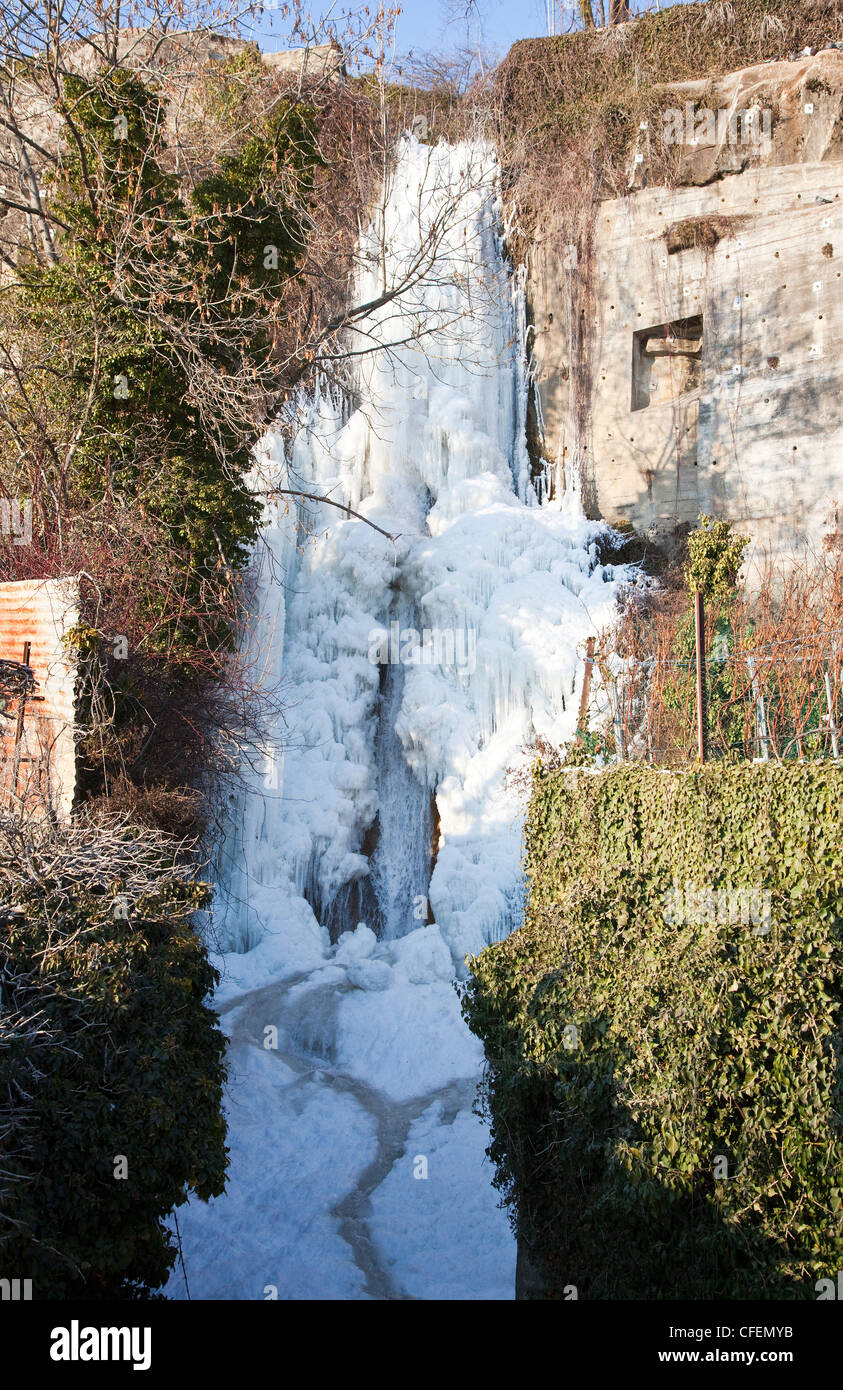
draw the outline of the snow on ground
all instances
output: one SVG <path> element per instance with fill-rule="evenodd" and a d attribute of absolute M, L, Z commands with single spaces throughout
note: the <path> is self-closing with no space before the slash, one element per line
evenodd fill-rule
<path fill-rule="evenodd" d="M 230 1036 L 228 1103 L 231 1157 L 228 1191 L 222 1198 L 181 1208 L 178 1219 L 190 1296 L 195 1299 L 512 1298 L 514 1288 L 514 1248 L 507 1218 L 492 1187 L 485 1126 L 471 1111 L 483 1051 L 461 1021 L 450 958 L 436 926 L 426 926 L 397 941 L 379 943 L 364 925 L 327 950 L 318 969 L 232 997 L 222 1018 Z M 170 1298 L 187 1298 L 184 1273 L 178 1265 L 165 1289 Z"/>
<path fill-rule="evenodd" d="M 373 1216 L 369 1224 L 387 1269 L 394 1272 L 410 1295 L 417 1299 L 489 1300 L 513 1297 L 514 1283 L 513 1253 L 503 1213 L 496 1208 L 497 1195 L 491 1185 L 492 1174 L 485 1149 L 489 1139 L 485 1123 L 464 1108 L 449 1118 L 441 1100 L 434 1103 L 412 1124 L 405 1150 L 373 1197 Z M 455 1241 L 451 1222 L 455 1210 L 460 1213 L 460 1244 Z"/>
<path fill-rule="evenodd" d="M 338 1201 L 354 1187 L 358 1174 L 376 1153 L 376 1126 L 367 1111 L 351 1096 L 336 1093 L 320 1083 L 319 1076 L 300 1075 L 274 1054 L 256 1047 L 235 1049 L 229 1109 L 230 1170 L 227 1195 L 204 1206 L 199 1202 L 181 1210 L 178 1216 L 191 1299 L 357 1299 L 365 1296 L 364 1278 L 331 1213 Z M 187 1296 L 181 1268 L 176 1268 L 165 1291 L 176 1299 Z"/>

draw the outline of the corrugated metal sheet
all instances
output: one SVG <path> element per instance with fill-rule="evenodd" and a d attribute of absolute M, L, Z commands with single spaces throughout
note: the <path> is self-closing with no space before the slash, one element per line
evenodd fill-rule
<path fill-rule="evenodd" d="M 76 668 L 62 641 L 64 634 L 79 622 L 78 589 L 73 580 L 32 580 L 0 584 L 0 658 L 22 662 L 26 643 L 30 645 L 29 663 L 36 682 L 33 699 L 24 705 L 21 740 L 17 740 L 19 703 L 9 704 L 10 718 L 0 718 L 0 799 L 3 809 L 23 803 L 34 804 L 47 798 L 58 816 L 68 817 L 74 800 L 76 777 L 74 689 Z"/>

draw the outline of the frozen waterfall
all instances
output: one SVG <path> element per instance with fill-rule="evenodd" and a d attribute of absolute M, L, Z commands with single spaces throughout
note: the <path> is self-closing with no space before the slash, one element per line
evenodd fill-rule
<path fill-rule="evenodd" d="M 228 1195 L 179 1218 L 193 1297 L 506 1298 L 513 1295 L 514 1251 L 509 1227 L 491 1184 L 484 1126 L 470 1111 L 483 1053 L 461 1019 L 454 983 L 467 956 L 512 929 L 524 896 L 520 860 L 523 779 L 537 736 L 559 746 L 574 732 L 579 644 L 611 619 L 615 575 L 596 564 L 595 528 L 572 496 L 539 506 L 525 445 L 526 386 L 523 287 L 503 257 L 495 151 L 483 145 L 426 146 L 406 138 L 399 149 L 380 207 L 361 243 L 363 265 L 352 302 L 370 306 L 352 332 L 353 380 L 303 403 L 292 443 L 270 434 L 259 447 L 255 473 L 263 488 L 299 488 L 359 512 L 380 531 L 332 505 L 268 501 L 250 646 L 254 664 L 282 693 L 284 707 L 248 786 L 229 806 L 215 924 L 222 983 L 216 999 L 231 1037 L 230 1122 L 232 1165 Z M 182 1296 L 176 1274 L 166 1292 Z"/>

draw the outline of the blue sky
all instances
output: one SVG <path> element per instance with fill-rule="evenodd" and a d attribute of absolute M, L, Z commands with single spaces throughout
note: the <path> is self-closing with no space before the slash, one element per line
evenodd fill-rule
<path fill-rule="evenodd" d="M 546 0 L 399 0 L 402 12 L 397 21 L 397 53 L 455 50 L 468 42 L 501 57 L 517 39 L 542 35 L 548 33 Z M 289 32 L 280 14 L 280 0 L 268 0 L 267 11 L 255 35 L 265 49 L 286 47 L 289 41 Z M 315 15 L 341 16 L 343 12 L 358 12 L 362 8 L 352 0 L 341 0 L 333 5 L 327 0 L 318 0 L 310 7 Z M 667 8 L 678 0 L 634 0 L 634 9 Z M 572 8 L 570 0 L 557 0 L 557 10 L 561 16 Z M 378 0 L 370 0 L 370 10 L 376 11 Z"/>

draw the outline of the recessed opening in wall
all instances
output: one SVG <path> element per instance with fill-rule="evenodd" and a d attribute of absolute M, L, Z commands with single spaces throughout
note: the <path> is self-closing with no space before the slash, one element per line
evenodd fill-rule
<path fill-rule="evenodd" d="M 700 386 L 701 360 L 703 338 L 703 322 L 701 314 L 634 332 L 632 366 L 632 412 L 675 398 Z"/>

